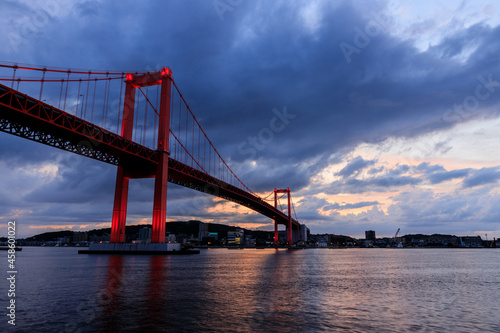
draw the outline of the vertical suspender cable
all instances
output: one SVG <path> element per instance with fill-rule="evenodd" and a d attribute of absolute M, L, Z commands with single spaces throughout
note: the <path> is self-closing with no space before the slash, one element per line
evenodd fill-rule
<path fill-rule="evenodd" d="M 195 143 L 194 144 L 195 134 L 194 127 L 195 123 L 193 118 L 192 136 L 192 149 L 191 153 L 193 157 L 193 160 L 191 164 L 192 168 L 194 165 L 194 161 L 195 147 L 194 149 Z"/>
<path fill-rule="evenodd" d="M 186 120 L 185 137 L 185 143 L 184 143 L 187 150 L 188 146 L 187 136 L 188 134 L 188 120 L 189 114 L 190 113 L 186 112 Z M 185 164 L 188 164 L 188 155 L 186 152 L 185 157 Z"/>
<path fill-rule="evenodd" d="M 109 80 L 105 80 L 105 87 L 104 94 L 103 109 L 101 125 L 102 123 L 104 128 L 106 127 L 107 113 L 107 99 L 109 95 L 108 93 L 109 89 L 110 82 Z M 107 72 L 106 77 L 107 79 L 109 74 Z"/>
<path fill-rule="evenodd" d="M 83 118 L 87 117 L 86 116 L 88 100 L 89 89 L 90 83 L 90 78 L 91 72 L 89 71 L 88 75 L 87 86 L 85 99 L 84 108 L 84 114 Z"/>
<path fill-rule="evenodd" d="M 46 68 L 44 67 L 43 71 L 43 75 L 42 76 L 40 90 L 39 98 L 40 102 L 42 100 L 42 96 L 44 81 L 46 72 Z"/>
<path fill-rule="evenodd" d="M 120 134 L 120 122 L 121 106 L 123 87 L 123 78 L 125 74 L 122 71 L 122 76 L 120 79 L 121 83 L 120 87 L 120 91 L 119 104 L 117 114 L 117 125 L 116 134 Z"/>
<path fill-rule="evenodd" d="M 122 101 L 123 83 L 123 76 L 125 75 L 122 71 L 122 75 L 120 78 L 120 98 L 118 101 L 118 109 L 116 117 L 116 134 L 120 135 L 120 117 L 122 106 Z"/>
<path fill-rule="evenodd" d="M 13 74 L 12 78 L 11 89 L 13 89 L 15 78 L 16 72 L 18 67 L 16 63 L 13 67 Z"/>
<path fill-rule="evenodd" d="M 199 137 L 198 144 L 198 154 L 197 158 L 200 163 L 200 156 L 201 140 L 201 131 L 198 127 L 198 139 Z"/>
<path fill-rule="evenodd" d="M 146 143 L 146 134 L 147 122 L 147 118 L 148 104 L 146 100 L 145 101 L 145 106 L 144 123 L 144 127 L 142 139 L 142 144 L 145 145 Z M 147 86 L 146 89 L 146 96 L 148 96 L 148 90 L 149 86 Z"/>
<path fill-rule="evenodd" d="M 106 127 L 107 123 L 107 115 L 109 107 L 110 96 L 111 86 L 111 78 L 108 78 L 108 87 L 106 101 L 105 112 L 104 127 Z M 105 75 L 108 76 L 108 73 Z"/>
<path fill-rule="evenodd" d="M 78 110 L 80 95 L 81 82 L 82 82 L 81 78 L 80 77 L 79 82 L 77 97 L 76 110 L 75 114 L 76 116 L 77 118 L 78 116 Z M 83 109 L 82 111 L 82 117 L 83 115 Z"/>
<path fill-rule="evenodd" d="M 153 149 L 157 148 L 157 143 L 156 134 L 158 130 L 157 125 L 157 115 L 153 114 L 154 121 L 153 128 Z M 158 110 L 162 107 L 159 108 L 160 85 L 157 85 L 156 104 L 156 110 Z M 169 154 L 171 151 L 171 147 L 172 143 L 170 139 L 169 141 L 169 145 L 168 150 Z M 171 103 L 171 107 L 170 109 L 172 114 L 173 108 L 173 99 L 172 97 Z M 172 128 L 172 115 L 170 115 L 170 129 Z M 168 135 L 170 136 L 170 131 L 169 131 Z"/>
<path fill-rule="evenodd" d="M 182 110 L 181 99 L 179 99 L 179 125 L 178 136 L 180 139 L 181 131 L 181 112 Z M 177 159 L 179 161 L 181 161 L 181 147 L 178 147 L 179 151 L 179 155 Z"/>
<path fill-rule="evenodd" d="M 91 122 L 93 122 L 93 117 L 95 101 L 96 94 L 97 78 L 95 78 L 94 83 L 93 99 L 92 103 L 91 116 Z"/>
<path fill-rule="evenodd" d="M 68 91 L 69 81 L 69 77 L 71 72 L 69 69 L 67 72 L 67 79 L 66 86 L 65 97 L 64 101 L 63 110 L 66 111 L 66 103 Z"/>
<path fill-rule="evenodd" d="M 61 106 L 62 94 L 64 82 L 64 79 L 61 79 L 61 84 L 60 93 L 58 106 L 59 110 Z"/>
<path fill-rule="evenodd" d="M 137 97 L 135 102 L 135 106 L 134 109 L 138 111 L 135 114 L 135 124 L 134 137 L 134 141 L 137 141 L 138 123 L 138 118 L 140 102 L 140 95 L 141 94 L 137 93 Z M 141 89 L 140 87 L 139 89 Z"/>

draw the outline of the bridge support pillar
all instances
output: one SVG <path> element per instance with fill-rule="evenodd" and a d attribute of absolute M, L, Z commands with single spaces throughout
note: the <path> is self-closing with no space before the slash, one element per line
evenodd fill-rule
<path fill-rule="evenodd" d="M 288 231 L 288 245 L 292 245 L 293 244 L 292 231 L 292 226 L 291 207 L 291 199 L 290 188 L 287 188 L 288 200 Z"/>
<path fill-rule="evenodd" d="M 277 194 L 280 193 L 286 193 L 288 196 L 288 220 L 285 225 L 286 226 L 285 239 L 285 243 L 289 245 L 293 244 L 293 229 L 291 210 L 292 209 L 291 204 L 291 195 L 290 188 L 285 189 L 279 189 L 281 190 L 274 189 L 275 203 L 275 208 L 277 208 Z M 275 245 L 278 245 L 278 224 L 277 217 L 275 217 Z"/>
<path fill-rule="evenodd" d="M 171 92 L 171 72 L 168 68 L 161 71 L 151 74 L 139 75 L 127 74 L 126 80 L 125 101 L 124 101 L 121 136 L 126 139 L 132 141 L 136 88 L 161 84 L 161 94 L 159 120 L 157 150 L 160 151 L 160 160 L 155 170 L 141 173 L 137 173 L 133 166 L 128 169 L 126 164 L 118 166 L 116 182 L 112 227 L 110 243 L 122 243 L 126 240 L 125 233 L 128 193 L 129 179 L 134 178 L 155 177 L 155 183 L 151 243 L 165 243 L 166 204 L 167 200 L 168 167 L 169 153 L 169 135 Z"/>
<path fill-rule="evenodd" d="M 118 166 L 115 189 L 115 193 L 111 232 L 110 239 L 110 243 L 121 243 L 125 242 L 125 234 L 129 180 L 130 179 L 125 177 L 126 170 L 124 166 Z M 132 140 L 133 123 L 134 115 L 135 95 L 136 89 L 128 80 L 126 83 L 125 98 L 123 110 L 122 126 L 121 131 L 121 136 L 128 140 Z"/>
<path fill-rule="evenodd" d="M 276 216 L 275 217 L 275 221 L 274 219 L 275 227 L 274 242 L 275 246 L 278 246 L 279 239 L 278 236 L 278 222 Z M 277 195 L 278 193 L 276 187 L 274 190 L 274 207 L 277 208 Z"/>
<path fill-rule="evenodd" d="M 170 122 L 171 88 L 171 78 L 168 76 L 164 76 L 162 80 L 161 87 L 160 112 L 159 117 L 158 140 L 158 151 L 162 152 L 155 176 L 154 206 L 153 207 L 152 233 L 151 242 L 154 243 L 165 243 L 165 237 L 166 210 L 167 200 L 168 168 L 169 151 L 168 153 L 169 146 Z"/>
<path fill-rule="evenodd" d="M 114 206 L 113 210 L 112 227 L 110 241 L 112 243 L 120 243 L 125 242 L 125 235 L 126 215 L 127 209 L 128 191 L 129 179 L 124 177 L 124 169 L 122 166 L 118 166 L 116 181 Z"/>
<path fill-rule="evenodd" d="M 276 220 L 275 221 L 275 226 L 274 241 L 275 246 L 278 246 L 278 224 Z"/>
<path fill-rule="evenodd" d="M 152 227 L 151 243 L 164 243 L 165 241 L 166 206 L 167 200 L 168 167 L 168 154 L 165 152 L 161 154 L 160 161 L 158 165 L 155 177 L 154 198 L 153 210 Z"/>

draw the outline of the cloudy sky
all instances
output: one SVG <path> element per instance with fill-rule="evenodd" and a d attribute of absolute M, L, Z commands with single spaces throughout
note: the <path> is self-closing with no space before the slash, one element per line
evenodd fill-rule
<path fill-rule="evenodd" d="M 307 224 L 313 233 L 333 233 L 363 237 L 365 230 L 374 229 L 378 236 L 392 236 L 399 227 L 402 233 L 440 233 L 500 237 L 500 25 L 500 5 L 495 1 L 312 1 L 207 0 L 175 1 L 4 1 L 0 6 L 2 27 L 0 57 L 2 61 L 71 68 L 141 70 L 170 67 L 175 79 L 212 141 L 240 178 L 255 192 L 266 195 L 274 189 L 290 187 L 299 221 Z M 116 168 L 0 132 L 0 221 L 17 220 L 19 238 L 59 229 L 85 230 L 110 225 Z M 271 230 L 271 221 L 245 209 L 200 193 L 169 184 L 168 220 L 197 219 Z M 129 197 L 128 224 L 151 223 L 153 184 L 152 180 L 133 180 Z"/>

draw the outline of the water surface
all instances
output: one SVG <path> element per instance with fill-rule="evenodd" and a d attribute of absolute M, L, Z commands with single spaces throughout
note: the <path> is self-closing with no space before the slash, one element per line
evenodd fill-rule
<path fill-rule="evenodd" d="M 313 249 L 301 250 L 247 249 L 243 250 L 209 249 L 192 256 L 135 256 L 77 255 L 77 248 L 59 248 L 25 247 L 17 256 L 18 276 L 16 332 L 315 332 L 500 332 L 500 249 Z M 6 327 L 5 317 L 0 327 Z"/>

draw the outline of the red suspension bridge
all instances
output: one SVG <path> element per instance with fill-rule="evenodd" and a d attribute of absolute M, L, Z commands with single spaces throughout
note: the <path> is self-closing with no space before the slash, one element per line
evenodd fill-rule
<path fill-rule="evenodd" d="M 6 63 L 0 63 L 0 68 L 7 74 L 0 77 L 0 131 L 31 140 L 117 166 L 117 171 L 110 243 L 125 243 L 125 232 L 129 179 L 155 177 L 151 243 L 163 243 L 165 239 L 167 192 L 167 181 L 240 204 L 274 220 L 275 228 L 274 244 L 278 245 L 278 224 L 286 225 L 286 243 L 290 245 L 300 239 L 306 228 L 298 222 L 289 189 L 276 189 L 264 198 L 254 193 L 240 180 L 218 152 L 194 115 L 172 76 L 172 72 L 168 67 L 154 72 L 125 72 L 64 69 Z M 279 199 L 287 195 L 286 210 L 281 205 Z"/>

